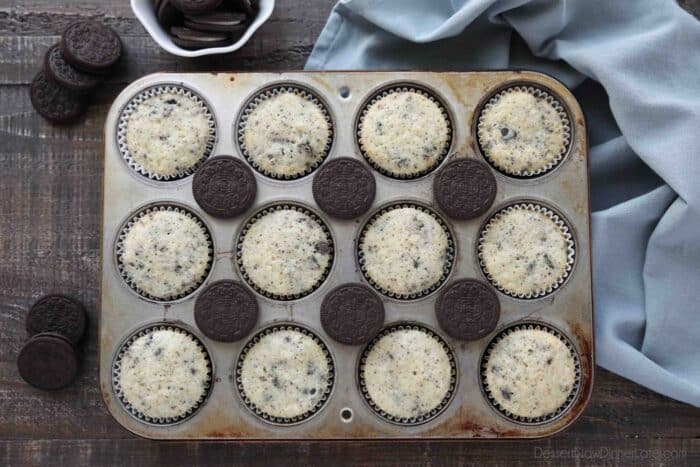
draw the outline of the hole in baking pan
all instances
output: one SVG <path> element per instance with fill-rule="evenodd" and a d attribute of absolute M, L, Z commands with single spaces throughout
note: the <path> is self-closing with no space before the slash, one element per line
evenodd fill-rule
<path fill-rule="evenodd" d="M 353 419 L 353 413 L 352 409 L 346 407 L 346 408 L 341 409 L 340 414 L 341 420 L 346 423 L 350 423 Z"/>

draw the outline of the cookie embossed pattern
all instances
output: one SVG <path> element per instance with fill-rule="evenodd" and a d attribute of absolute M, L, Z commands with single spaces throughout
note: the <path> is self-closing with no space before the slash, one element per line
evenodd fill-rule
<path fill-rule="evenodd" d="M 121 425 L 140 436 L 156 439 L 517 439 L 546 437 L 567 428 L 581 414 L 590 396 L 594 365 L 586 124 L 574 96 L 560 83 L 539 73 L 509 71 L 453 73 L 365 72 L 154 74 L 132 83 L 115 100 L 106 120 L 100 323 L 100 383 L 108 410 Z M 63 324 L 37 323 L 37 333 Z M 534 115 L 525 125 L 521 115 Z"/>

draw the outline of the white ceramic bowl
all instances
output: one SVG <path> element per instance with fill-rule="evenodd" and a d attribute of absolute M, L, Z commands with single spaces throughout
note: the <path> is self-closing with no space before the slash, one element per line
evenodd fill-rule
<path fill-rule="evenodd" d="M 257 16 L 237 42 L 224 47 L 205 48 L 194 50 L 185 49 L 178 46 L 173 42 L 170 36 L 158 22 L 153 6 L 153 0 L 131 0 L 131 7 L 135 15 L 154 40 L 164 49 L 172 54 L 185 57 L 196 57 L 209 55 L 230 53 L 239 49 L 248 41 L 253 34 L 271 15 L 275 4 L 275 0 L 259 0 L 259 10 Z"/>

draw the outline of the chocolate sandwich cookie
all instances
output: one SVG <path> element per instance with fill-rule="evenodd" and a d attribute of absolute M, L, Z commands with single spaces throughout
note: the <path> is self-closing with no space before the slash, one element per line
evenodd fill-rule
<path fill-rule="evenodd" d="M 253 0 L 232 0 L 233 5 L 234 3 L 234 8 L 236 8 L 243 11 L 250 16 L 253 16 L 255 13 L 256 5 L 254 5 Z M 255 3 L 257 4 L 257 0 Z"/>
<path fill-rule="evenodd" d="M 194 177 L 192 187 L 194 197 L 200 207 L 209 214 L 216 217 L 227 218 L 234 217 L 246 211 L 254 202 L 257 191 L 256 181 L 251 169 L 243 162 L 230 156 L 218 156 L 208 160 L 199 168 Z"/>
<path fill-rule="evenodd" d="M 40 71 L 33 80 L 30 86 L 30 96 L 33 107 L 44 117 L 48 120 L 54 123 L 67 123 L 76 119 L 84 113 L 87 108 L 88 101 L 86 96 L 76 91 L 65 88 L 49 78 L 45 71 Z"/>
<path fill-rule="evenodd" d="M 313 197 L 322 210 L 331 216 L 343 219 L 350 219 L 360 216 L 370 208 L 374 200 L 376 191 L 376 183 L 373 175 L 362 163 L 354 159 L 344 157 L 330 161 L 321 168 L 313 181 Z"/>
<path fill-rule="evenodd" d="M 369 287 L 359 284 L 344 284 L 333 289 L 323 300 L 320 313 L 322 326 L 328 335 L 340 343 L 351 345 L 364 344 L 377 335 L 383 326 L 385 315 L 384 308 L 381 300 Z"/>
<path fill-rule="evenodd" d="M 184 19 L 184 26 L 193 29 L 201 31 L 216 32 L 224 32 L 235 33 L 244 31 L 247 27 L 247 23 L 248 15 L 242 12 L 222 11 L 217 11 L 201 15 L 186 15 Z"/>
<path fill-rule="evenodd" d="M 29 335 L 33 336 L 40 333 L 51 332 L 61 335 L 75 344 L 81 339 L 85 331 L 86 319 L 86 314 L 83 305 L 78 301 L 66 296 L 56 294 L 46 296 L 38 300 L 30 309 L 26 319 L 26 328 Z"/>
<path fill-rule="evenodd" d="M 494 330 L 500 317 L 500 304 L 498 298 L 492 289 L 485 284 L 473 279 L 461 279 L 448 286 L 439 296 L 436 305 L 436 315 L 441 328 L 452 337 L 462 340 L 474 340 L 482 338 Z"/>
<path fill-rule="evenodd" d="M 173 6 L 185 14 L 198 14 L 210 12 L 220 5 L 224 0 L 170 0 Z"/>
<path fill-rule="evenodd" d="M 19 374 L 25 381 L 36 388 L 50 390 L 59 389 L 68 385 L 75 379 L 78 369 L 78 358 L 76 350 L 68 340 L 58 334 L 50 333 L 42 333 L 33 337 L 24 345 L 19 354 L 17 362 Z"/>
<path fill-rule="evenodd" d="M 45 55 L 44 70 L 48 75 L 52 79 L 64 87 L 81 92 L 86 92 L 91 90 L 99 84 L 101 80 L 98 76 L 83 72 L 66 62 L 61 53 L 59 45 L 58 44 L 51 47 Z"/>
<path fill-rule="evenodd" d="M 170 0 L 156 0 L 155 9 L 157 18 L 160 24 L 166 28 L 178 24 L 182 22 L 182 13 L 170 3 Z"/>
<path fill-rule="evenodd" d="M 255 296 L 245 287 L 240 283 L 230 280 L 220 280 L 209 285 L 199 296 L 195 304 L 194 315 L 197 326 L 208 337 L 215 340 L 225 342 L 234 342 L 244 337 L 253 329 L 258 319 L 258 306 Z"/>
<path fill-rule="evenodd" d="M 461 158 L 452 160 L 438 173 L 434 181 L 433 188 L 435 198 L 438 205 L 449 217 L 459 220 L 467 220 L 475 218 L 486 212 L 494 201 L 497 189 L 496 180 L 489 167 L 485 164 L 473 159 Z"/>
<path fill-rule="evenodd" d="M 180 47 L 187 48 L 213 47 L 224 46 L 231 42 L 230 36 L 224 33 L 205 32 L 179 26 L 172 26 L 170 30 L 173 42 Z"/>
<path fill-rule="evenodd" d="M 72 65 L 84 71 L 96 73 L 104 73 L 120 59 L 122 52 L 122 43 L 116 32 L 109 27 L 96 21 L 80 21 L 70 25 L 63 33 L 61 41 L 61 52 L 66 61 Z"/>

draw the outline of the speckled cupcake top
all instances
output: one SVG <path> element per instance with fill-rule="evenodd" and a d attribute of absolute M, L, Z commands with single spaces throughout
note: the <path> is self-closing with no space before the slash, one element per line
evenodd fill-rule
<path fill-rule="evenodd" d="M 173 86 L 163 86 L 144 91 L 129 102 L 120 116 L 118 139 L 122 155 L 129 164 L 140 173 L 159 180 L 176 179 L 193 173 L 195 168 L 210 155 L 215 141 L 215 124 L 210 111 L 201 99 L 189 90 Z"/>
<path fill-rule="evenodd" d="M 127 408 L 140 418 L 157 423 L 169 423 L 185 417 L 201 404 L 208 392 L 211 378 L 211 369 L 209 357 L 199 342 L 187 332 L 177 328 L 161 326 L 141 333 L 127 343 L 118 356 L 113 379 L 116 392 Z"/>
<path fill-rule="evenodd" d="M 320 220 L 309 212 L 295 206 L 279 206 L 267 209 L 253 219 L 241 235 L 238 247 L 238 263 L 247 281 L 260 292 L 277 299 L 289 299 L 305 295 L 316 289 L 325 278 L 333 260 L 333 246 L 329 233 Z"/>
<path fill-rule="evenodd" d="M 442 107 L 434 98 L 423 91 L 411 88 L 398 88 L 386 91 L 371 101 L 364 111 L 358 124 L 358 137 L 360 148 L 365 157 L 377 168 L 386 174 L 400 178 L 409 178 L 422 175 L 436 167 L 448 151 L 451 140 L 451 130 L 448 116 Z"/>
<path fill-rule="evenodd" d="M 487 103 L 480 115 L 477 128 L 479 144 L 486 158 L 498 169 L 510 175 L 529 176 L 543 173 L 555 166 L 564 156 L 568 148 L 570 140 L 570 123 L 562 105 L 546 92 L 536 88 L 523 86 L 510 88 L 498 94 Z"/>
<path fill-rule="evenodd" d="M 283 326 L 268 332 L 263 331 L 245 348 L 237 367 L 239 390 L 246 404 L 258 414 L 271 421 L 285 423 L 300 421 L 307 418 L 320 408 L 327 397 L 333 382 L 333 370 L 328 351 L 318 338 L 306 330 L 290 326 Z"/>
<path fill-rule="evenodd" d="M 120 271 L 129 285 L 148 298 L 159 300 L 169 300 L 177 298 L 192 291 L 202 283 L 208 273 L 212 258 L 212 245 L 208 232 L 201 222 L 188 212 L 175 208 L 151 208 L 136 216 L 125 228 L 119 238 L 117 246 L 117 254 Z"/>
<path fill-rule="evenodd" d="M 360 370 L 360 380 L 366 397 L 374 409 L 395 422 L 413 423 L 423 421 L 429 416 L 433 415 L 447 403 L 454 387 L 456 371 L 452 355 L 443 342 L 432 333 L 422 328 L 406 326 L 401 328 L 396 327 L 384 332 L 371 344 L 364 354 Z"/>
<path fill-rule="evenodd" d="M 482 379 L 487 393 L 497 407 L 508 415 L 523 421 L 536 421 L 543 418 L 550 418 L 564 408 L 578 384 L 578 362 L 573 350 L 569 348 L 563 340 L 545 328 L 532 326 L 526 327 L 522 326 L 499 336 L 486 353 L 482 369 Z"/>
<path fill-rule="evenodd" d="M 507 207 L 492 217 L 482 232 L 479 244 L 479 257 L 481 266 L 488 279 L 503 292 L 519 298 L 536 298 L 550 293 L 561 285 L 569 274 L 574 262 L 574 244 L 571 233 L 566 225 L 555 213 L 541 206 L 530 204 L 521 204 Z"/>
<path fill-rule="evenodd" d="M 400 298 L 413 298 L 430 292 L 442 282 L 451 268 L 452 252 L 452 242 L 446 227 L 431 212 L 416 206 L 397 207 L 386 210 L 373 218 L 364 229 L 359 244 L 360 264 L 365 277 L 381 292 Z"/>
<path fill-rule="evenodd" d="M 250 163 L 259 171 L 274 178 L 291 179 L 305 175 L 317 167 L 327 156 L 332 140 L 332 128 L 329 116 L 320 101 L 308 92 L 294 87 L 285 87 L 267 91 L 256 98 L 245 111 L 239 127 L 239 140 L 242 151 Z"/>

